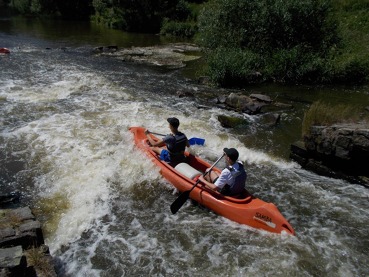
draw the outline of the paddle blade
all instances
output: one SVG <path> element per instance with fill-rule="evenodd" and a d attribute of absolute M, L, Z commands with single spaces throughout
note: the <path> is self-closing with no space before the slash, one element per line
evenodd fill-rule
<path fill-rule="evenodd" d="M 205 139 L 201 138 L 194 137 L 189 139 L 189 144 L 192 145 L 199 145 L 203 146 L 205 143 Z"/>
<path fill-rule="evenodd" d="M 189 197 L 191 190 L 188 190 L 179 195 L 179 197 L 172 203 L 170 207 L 172 214 L 178 213 L 177 212 L 183 205 L 187 200 Z"/>

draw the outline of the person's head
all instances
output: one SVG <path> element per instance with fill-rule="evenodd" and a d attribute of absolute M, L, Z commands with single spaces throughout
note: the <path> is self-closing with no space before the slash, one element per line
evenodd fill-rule
<path fill-rule="evenodd" d="M 167 120 L 171 127 L 175 129 L 176 130 L 178 129 L 179 125 L 180 124 L 178 119 L 174 117 L 170 117 L 172 118 L 168 118 Z"/>
<path fill-rule="evenodd" d="M 232 163 L 235 163 L 238 159 L 239 155 L 238 151 L 234 148 L 224 148 L 223 150 L 226 155 Z"/>

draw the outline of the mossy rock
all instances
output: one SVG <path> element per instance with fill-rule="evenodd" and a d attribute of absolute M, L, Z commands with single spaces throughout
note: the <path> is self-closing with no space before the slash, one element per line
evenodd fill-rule
<path fill-rule="evenodd" d="M 221 123 L 222 127 L 227 128 L 234 128 L 241 125 L 248 125 L 249 123 L 248 121 L 242 118 L 226 116 L 224 115 L 219 115 L 218 117 L 218 121 Z"/>

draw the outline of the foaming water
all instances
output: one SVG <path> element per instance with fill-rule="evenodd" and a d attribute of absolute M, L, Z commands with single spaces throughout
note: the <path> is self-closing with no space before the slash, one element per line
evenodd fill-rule
<path fill-rule="evenodd" d="M 222 127 L 217 119 L 219 114 L 235 115 L 234 112 L 216 108 L 200 109 L 194 99 L 176 97 L 175 92 L 184 88 L 199 91 L 198 87 L 172 72 L 164 73 L 151 68 L 138 67 L 113 60 L 89 57 L 82 50 L 65 52 L 55 50 L 52 55 L 33 46 L 23 51 L 23 47 L 5 61 L 9 69 L 0 77 L 1 153 L 3 174 L 1 188 L 11 187 L 21 190 L 24 200 L 31 205 L 42 220 L 47 243 L 54 257 L 59 258 L 59 276 L 241 276 L 364 276 L 369 271 L 366 252 L 369 246 L 366 223 L 369 217 L 368 191 L 360 186 L 320 176 L 304 171 L 296 164 L 257 148 L 250 147 L 237 135 Z M 272 234 L 234 223 L 188 201 L 177 214 L 171 215 L 169 206 L 177 197 L 175 189 L 162 178 L 159 171 L 147 157 L 134 146 L 129 126 L 143 126 L 154 132 L 169 133 L 166 118 L 170 116 L 178 117 L 181 122 L 180 128 L 189 137 L 203 137 L 206 141 L 205 146 L 190 147 L 193 153 L 213 163 L 221 154 L 224 147 L 236 147 L 248 171 L 247 188 L 256 196 L 266 201 L 274 203 L 295 229 L 296 237 Z M 252 126 L 248 135 L 253 136 Z M 222 160 L 218 167 L 225 166 Z"/>

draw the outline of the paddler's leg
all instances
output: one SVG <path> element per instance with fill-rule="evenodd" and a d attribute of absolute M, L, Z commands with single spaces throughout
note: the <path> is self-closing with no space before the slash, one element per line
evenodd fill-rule
<path fill-rule="evenodd" d="M 163 149 L 159 147 L 151 147 L 152 150 L 159 155 L 161 154 L 161 152 Z"/>
<path fill-rule="evenodd" d="M 166 162 L 170 162 L 170 158 L 168 150 L 160 148 L 161 147 L 151 147 L 152 150 L 160 156 L 160 159 Z"/>
<path fill-rule="evenodd" d="M 219 176 L 219 174 L 217 172 L 211 171 L 204 177 L 206 179 L 204 180 L 210 181 L 208 182 L 214 183 Z M 207 170 L 209 170 L 208 168 Z"/>

